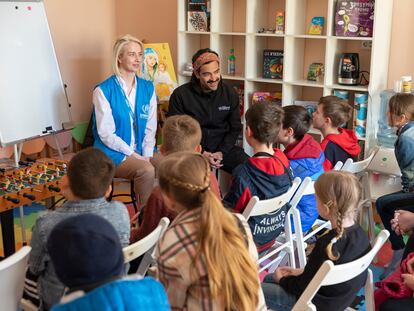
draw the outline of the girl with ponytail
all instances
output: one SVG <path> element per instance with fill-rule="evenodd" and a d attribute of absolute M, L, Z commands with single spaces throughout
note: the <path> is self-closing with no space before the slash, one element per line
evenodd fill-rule
<path fill-rule="evenodd" d="M 362 187 L 356 177 L 351 173 L 340 171 L 328 171 L 321 175 L 315 183 L 315 193 L 319 215 L 331 222 L 332 228 L 327 234 L 319 237 L 304 269 L 294 269 L 287 267 L 279 267 L 273 275 L 267 275 L 262 286 L 268 307 L 281 311 L 291 309 L 319 269 L 325 260 L 331 260 L 336 264 L 342 264 L 356 260 L 370 251 L 370 245 L 367 235 L 355 221 L 359 210 L 364 204 L 371 204 L 361 200 Z M 314 297 L 313 302 L 318 310 L 344 310 L 351 304 L 360 288 L 366 283 L 366 271 L 364 273 L 349 281 L 340 284 L 322 287 Z"/>
<path fill-rule="evenodd" d="M 159 181 L 164 203 L 178 214 L 157 245 L 157 259 L 159 280 L 163 283 L 166 289 L 172 310 L 219 310 L 236 311 L 266 310 L 257 272 L 257 253 L 249 227 L 245 221 L 225 210 L 220 201 L 210 190 L 210 165 L 207 159 L 201 154 L 189 152 L 176 152 L 164 158 L 159 167 Z"/>

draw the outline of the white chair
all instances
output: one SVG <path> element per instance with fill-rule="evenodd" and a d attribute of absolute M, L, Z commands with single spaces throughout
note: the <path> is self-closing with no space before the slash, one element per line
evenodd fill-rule
<path fill-rule="evenodd" d="M 158 241 L 167 228 L 170 222 L 167 217 L 163 217 L 160 221 L 158 226 L 148 235 L 142 239 L 130 245 L 123 248 L 124 258 L 124 262 L 127 263 L 135 259 L 144 254 L 145 254 L 137 270 L 137 274 L 144 275 L 151 264 L 154 261 L 153 254 L 155 250 L 155 246 Z"/>
<path fill-rule="evenodd" d="M 332 261 L 328 260 L 323 263 L 294 306 L 292 311 L 305 311 L 309 310 L 316 311 L 315 305 L 313 305 L 312 300 L 318 291 L 322 286 L 327 286 L 342 283 L 348 281 L 364 272 L 369 266 L 376 255 L 388 238 L 389 234 L 388 230 L 382 230 L 376 239 L 370 252 L 357 260 L 344 264 L 338 265 L 334 265 Z M 372 271 L 368 269 L 367 279 L 365 283 L 365 295 L 366 311 L 375 311 L 374 302 L 374 292 Z"/>
<path fill-rule="evenodd" d="M 361 161 L 355 162 L 350 158 L 346 161 L 341 170 L 349 172 L 357 175 L 361 182 L 363 189 L 363 197 L 368 200 L 371 200 L 371 192 L 369 182 L 369 175 L 367 171 L 367 168 L 374 157 L 378 149 L 374 149 L 370 156 L 365 159 Z M 368 235 L 372 241 L 375 237 L 375 224 L 373 216 L 373 211 L 371 206 L 368 206 L 361 211 L 360 222 L 362 226 L 365 218 L 367 222 L 368 231 Z"/>
<path fill-rule="evenodd" d="M 342 161 L 338 161 L 333 168 L 333 170 L 341 170 L 342 166 L 343 166 L 343 162 Z"/>
<path fill-rule="evenodd" d="M 5 259 L 0 262 L 0 292 L 1 310 L 8 311 L 14 311 L 18 310 L 20 300 L 23 294 L 24 283 L 25 273 L 27 265 L 28 257 L 32 247 L 24 246 L 18 251 L 9 257 Z"/>
<path fill-rule="evenodd" d="M 243 215 L 247 221 L 250 217 L 275 213 L 286 204 L 289 202 L 299 186 L 301 182 L 300 178 L 296 177 L 294 180 L 291 187 L 283 194 L 274 198 L 265 200 L 261 200 L 256 196 L 251 198 L 243 213 Z M 293 240 L 291 233 L 290 210 L 289 210 L 285 218 L 285 226 L 286 242 L 280 245 L 275 241 L 276 244 L 272 247 L 276 247 L 260 258 L 259 259 L 259 266 L 260 264 L 259 272 L 263 271 L 274 264 L 274 260 L 267 262 L 262 266 L 261 264 L 268 260 L 269 258 L 283 250 L 287 249 L 288 251 L 290 264 L 295 267 Z"/>
<path fill-rule="evenodd" d="M 314 185 L 315 182 L 309 177 L 306 177 L 302 182 L 300 186 L 292 199 L 290 203 L 291 205 L 292 213 L 295 226 L 295 233 L 294 238 L 296 242 L 297 246 L 299 263 L 299 267 L 302 268 L 306 265 L 305 242 L 310 238 L 315 235 L 322 230 L 331 228 L 331 222 L 317 219 L 312 226 L 313 230 L 304 236 L 301 225 L 300 214 L 299 210 L 296 208 L 303 195 L 315 194 Z"/>

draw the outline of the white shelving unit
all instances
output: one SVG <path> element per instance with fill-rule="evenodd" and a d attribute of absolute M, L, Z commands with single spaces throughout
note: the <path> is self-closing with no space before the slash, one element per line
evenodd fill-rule
<path fill-rule="evenodd" d="M 334 89 L 369 93 L 366 139 L 361 138 L 365 143 L 366 152 L 374 146 L 380 109 L 379 93 L 387 87 L 388 66 L 392 16 L 393 0 L 376 0 L 373 38 L 349 37 L 336 37 L 334 27 L 336 0 L 211 0 L 210 32 L 187 32 L 187 0 L 178 0 L 178 79 L 179 85 L 188 82 L 190 78 L 188 74 L 183 74 L 184 65 L 191 61 L 191 57 L 198 49 L 209 47 L 218 52 L 221 57 L 222 78 L 231 83 L 243 83 L 245 92 L 245 111 L 249 108 L 253 91 L 282 91 L 282 105 L 291 105 L 296 100 L 317 100 L 322 96 L 333 94 Z M 346 52 L 358 52 L 360 59 L 360 70 L 370 71 L 369 86 L 346 86 L 337 84 L 337 69 L 340 54 Z M 283 80 L 262 79 L 263 49 L 273 49 L 284 50 L 284 65 Z M 285 11 L 285 35 L 258 33 L 259 28 L 275 28 L 276 10 Z M 306 76 L 310 64 L 315 62 L 323 63 L 326 68 L 323 82 L 306 81 Z M 311 18 L 315 16 L 325 16 L 325 25 L 322 35 L 308 35 Z M 227 76 L 227 59 L 230 49 L 234 47 L 236 58 L 236 76 Z M 371 41 L 372 49 L 363 49 L 362 41 Z M 252 152 L 246 143 L 244 143 L 245 151 Z M 311 132 L 318 133 L 317 129 Z"/>

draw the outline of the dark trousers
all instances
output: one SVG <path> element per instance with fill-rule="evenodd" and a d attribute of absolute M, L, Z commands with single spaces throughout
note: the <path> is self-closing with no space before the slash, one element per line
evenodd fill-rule
<path fill-rule="evenodd" d="M 403 260 L 412 252 L 414 252 L 414 233 L 412 233 L 409 238 L 405 247 L 404 253 L 402 259 Z"/>
<path fill-rule="evenodd" d="M 223 159 L 222 164 L 224 165 L 220 168 L 228 173 L 232 174 L 233 169 L 237 167 L 239 165 L 245 162 L 249 157 L 244 151 L 244 149 L 240 147 L 236 146 L 234 146 L 231 150 L 224 154 L 223 155 Z"/>
<path fill-rule="evenodd" d="M 380 216 L 384 226 L 390 233 L 389 239 L 391 243 L 393 250 L 399 250 L 404 248 L 405 246 L 402 236 L 397 235 L 391 228 L 391 221 L 394 217 L 394 212 L 397 210 L 405 210 L 409 211 L 414 212 L 414 192 L 407 193 L 400 191 L 398 192 L 392 193 L 381 197 L 377 199 L 376 204 L 376 208 Z"/>
<path fill-rule="evenodd" d="M 408 298 L 404 299 L 390 299 L 386 300 L 383 304 L 380 305 L 379 310 L 380 311 L 410 311 L 414 310 L 414 298 Z"/>

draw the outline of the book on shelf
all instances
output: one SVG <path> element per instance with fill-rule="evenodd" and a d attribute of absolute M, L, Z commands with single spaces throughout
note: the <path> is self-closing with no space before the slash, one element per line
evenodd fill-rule
<path fill-rule="evenodd" d="M 263 53 L 263 78 L 272 79 L 283 79 L 283 50 L 264 50 Z"/>
<path fill-rule="evenodd" d="M 189 0 L 187 8 L 187 30 L 190 31 L 208 32 L 210 29 L 210 0 Z"/>

